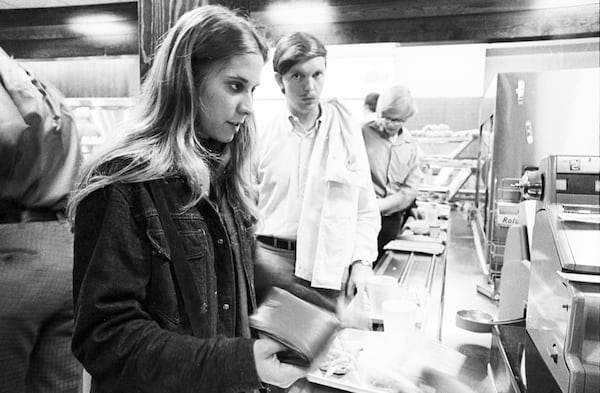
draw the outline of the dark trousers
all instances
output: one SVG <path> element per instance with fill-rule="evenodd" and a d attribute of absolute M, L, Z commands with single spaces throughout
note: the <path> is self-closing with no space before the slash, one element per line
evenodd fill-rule
<path fill-rule="evenodd" d="M 310 282 L 299 277 L 295 276 L 295 263 L 296 255 L 295 251 L 275 248 L 258 241 L 255 252 L 255 285 L 257 297 L 257 301 L 261 303 L 271 287 L 276 286 L 284 289 L 298 297 L 304 300 L 334 312 L 336 311 L 337 300 L 341 293 L 340 291 L 329 289 L 311 287 Z"/>
<path fill-rule="evenodd" d="M 0 224 L 0 393 L 77 393 L 81 392 L 82 368 L 71 352 L 70 346 L 73 329 L 72 273 L 73 265 L 73 237 L 68 223 L 64 221 L 36 222 Z"/>
<path fill-rule="evenodd" d="M 396 239 L 400 233 L 402 226 L 404 222 L 405 212 L 401 211 L 402 212 L 397 212 L 387 216 L 382 216 L 381 227 L 378 237 L 378 254 L 377 261 L 379 261 L 385 252 L 383 248 L 386 244 L 392 240 Z"/>

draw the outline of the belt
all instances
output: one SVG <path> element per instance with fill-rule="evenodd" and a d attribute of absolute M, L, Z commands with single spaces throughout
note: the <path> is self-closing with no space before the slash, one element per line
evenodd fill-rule
<path fill-rule="evenodd" d="M 257 235 L 257 240 L 267 245 L 277 248 L 292 251 L 296 250 L 296 240 L 291 240 L 283 239 L 270 236 Z"/>
<path fill-rule="evenodd" d="M 12 223 L 46 221 L 53 221 L 61 219 L 64 217 L 63 213 L 59 211 L 46 210 L 42 209 L 10 209 L 6 210 L 0 210 L 0 224 Z"/>

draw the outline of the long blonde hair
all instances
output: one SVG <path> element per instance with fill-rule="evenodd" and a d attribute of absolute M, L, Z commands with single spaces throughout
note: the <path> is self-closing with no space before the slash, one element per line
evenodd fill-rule
<path fill-rule="evenodd" d="M 141 98 L 134 113 L 134 121 L 129 133 L 113 147 L 105 151 L 87 164 L 82 171 L 81 180 L 71 198 L 68 208 L 69 217 L 73 219 L 78 204 L 90 193 L 111 184 L 141 182 L 176 175 L 184 177 L 190 186 L 191 196 L 186 208 L 193 206 L 208 193 L 210 178 L 209 162 L 214 155 L 202 144 L 197 131 L 202 105 L 198 98 L 208 75 L 237 55 L 252 53 L 261 54 L 265 63 L 268 56 L 268 48 L 264 38 L 250 22 L 221 6 L 202 6 L 185 13 L 168 33 L 156 52 L 156 56 L 143 84 Z M 254 216 L 248 159 L 254 133 L 254 119 L 251 115 L 229 145 L 231 157 L 224 170 L 222 181 L 227 189 L 230 201 L 237 204 L 249 217 Z"/>

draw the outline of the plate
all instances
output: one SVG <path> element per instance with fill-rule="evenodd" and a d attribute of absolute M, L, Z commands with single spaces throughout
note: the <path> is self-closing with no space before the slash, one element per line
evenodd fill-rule
<path fill-rule="evenodd" d="M 346 328 L 338 332 L 338 337 L 346 352 L 355 353 L 354 367 L 347 374 L 340 376 L 326 376 L 325 372 L 317 369 L 307 375 L 307 380 L 312 383 L 352 393 L 387 393 L 401 391 L 419 392 L 419 385 L 424 392 L 450 393 L 475 393 L 457 380 L 464 363 L 466 356 L 436 340 L 429 339 L 421 335 L 415 335 L 403 350 L 390 352 L 387 350 L 399 343 L 392 340 L 382 332 Z M 410 353 L 410 369 L 405 369 L 409 374 L 393 374 L 389 380 L 390 386 L 386 387 L 375 386 L 365 381 L 366 376 L 358 367 L 375 367 L 370 372 L 384 370 L 383 374 L 375 373 L 368 376 L 379 380 L 379 376 L 383 375 L 386 381 L 389 375 L 385 369 L 387 365 L 398 360 L 397 356 L 405 357 L 403 351 Z"/>
<path fill-rule="evenodd" d="M 353 393 L 387 393 L 387 392 L 362 385 L 357 381 L 354 374 L 347 374 L 341 377 L 333 376 L 325 377 L 323 372 L 320 371 L 314 372 L 307 375 L 307 380 L 313 383 Z"/>
<path fill-rule="evenodd" d="M 339 376 L 334 375 L 328 376 L 322 370 L 316 370 L 308 374 L 306 378 L 309 382 L 353 393 L 389 393 L 396 390 L 389 388 L 379 388 L 369 384 L 363 380 L 356 368 L 357 363 L 354 363 L 354 367 L 347 374 Z M 384 345 L 389 346 L 387 339 L 383 332 L 362 330 L 347 328 L 341 330 L 337 335 L 349 352 L 356 352 L 356 359 L 363 355 L 363 350 L 367 350 L 366 346 L 370 343 L 377 342 L 379 346 Z M 358 359 L 358 363 L 362 362 Z"/>
<path fill-rule="evenodd" d="M 384 393 L 386 392 L 364 384 L 358 378 L 356 369 L 352 369 L 344 375 L 338 376 L 336 375 L 326 376 L 324 371 L 318 369 L 308 374 L 306 378 L 309 382 L 353 393 Z M 352 347 L 353 350 L 360 352 L 362 349 L 363 343 L 367 341 L 370 335 L 379 333 L 363 330 L 347 328 L 338 331 L 338 338 L 344 342 L 344 345 Z"/>

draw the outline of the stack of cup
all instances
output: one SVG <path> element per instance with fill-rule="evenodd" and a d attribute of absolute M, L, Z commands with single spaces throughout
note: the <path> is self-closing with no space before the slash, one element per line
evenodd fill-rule
<path fill-rule="evenodd" d="M 384 301 L 382 305 L 382 315 L 384 328 L 384 332 L 388 338 L 402 347 L 404 347 L 410 343 L 415 331 L 415 327 L 417 318 L 418 306 L 414 301 L 407 299 L 393 299 Z"/>
<path fill-rule="evenodd" d="M 372 316 L 381 316 L 382 310 L 382 304 L 388 300 L 400 298 L 400 286 L 399 286 L 396 278 L 384 275 L 376 275 L 369 278 L 367 282 L 367 290 Z"/>
<path fill-rule="evenodd" d="M 440 234 L 440 223 L 438 218 L 439 214 L 436 204 L 431 204 L 430 206 L 426 207 L 425 212 L 425 218 L 429 228 L 430 237 L 437 238 Z"/>

